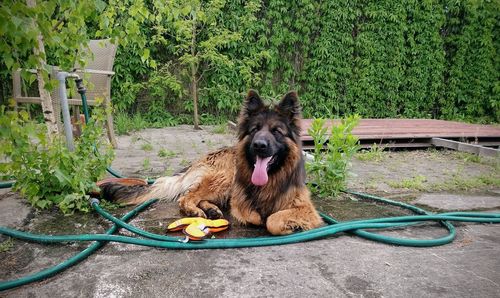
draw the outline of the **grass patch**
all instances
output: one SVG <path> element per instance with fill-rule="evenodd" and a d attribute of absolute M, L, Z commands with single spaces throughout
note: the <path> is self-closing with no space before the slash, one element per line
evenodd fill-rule
<path fill-rule="evenodd" d="M 370 161 L 379 162 L 385 160 L 387 156 L 387 152 L 384 151 L 385 147 L 386 146 L 382 146 L 375 144 L 374 144 L 367 150 L 363 150 L 357 153 L 356 156 L 357 159 L 363 161 Z"/>
<path fill-rule="evenodd" d="M 214 142 L 212 140 L 208 139 L 205 143 L 207 146 L 209 150 L 213 149 L 215 146 Z"/>
<path fill-rule="evenodd" d="M 149 143 L 145 143 L 141 145 L 141 149 L 147 152 L 149 152 L 153 150 L 153 146 Z"/>
<path fill-rule="evenodd" d="M 131 142 L 134 143 L 135 143 L 141 139 L 139 136 L 135 135 L 133 137 L 132 135 Z"/>
<path fill-rule="evenodd" d="M 115 129 L 118 135 L 123 135 L 133 131 L 136 131 L 147 128 L 160 128 L 174 126 L 180 124 L 179 118 L 174 117 L 168 113 L 160 115 L 156 114 L 146 114 L 136 113 L 132 115 L 122 112 L 118 112 L 114 117 L 114 123 Z"/>
<path fill-rule="evenodd" d="M 188 166 L 192 163 L 190 161 L 186 159 L 182 159 L 179 164 L 184 167 Z"/>
<path fill-rule="evenodd" d="M 430 187 L 434 190 L 438 190 L 442 191 L 449 190 L 461 190 L 468 191 L 468 190 L 484 188 L 489 187 L 500 187 L 500 177 L 496 176 L 492 174 L 486 175 L 481 175 L 473 177 L 465 178 L 457 174 L 453 174 L 451 179 L 444 181 L 444 182 L 432 184 Z"/>
<path fill-rule="evenodd" d="M 178 155 L 177 154 L 177 153 L 171 150 L 165 149 L 166 148 L 161 148 L 158 153 L 157 155 L 162 158 L 172 158 Z"/>
<path fill-rule="evenodd" d="M 174 174 L 174 170 L 173 168 L 169 166 L 169 167 L 166 168 L 164 172 L 164 176 L 172 176 Z"/>
<path fill-rule="evenodd" d="M 12 238 L 9 238 L 1 243 L 0 244 L 0 253 L 6 252 L 10 250 L 14 245 L 14 242 Z"/>
<path fill-rule="evenodd" d="M 140 130 L 148 127 L 148 122 L 143 118 L 141 114 L 135 114 L 131 116 L 126 113 L 120 112 L 114 116 L 114 126 L 116 131 L 118 135 L 123 135 L 128 133 L 134 131 Z"/>
<path fill-rule="evenodd" d="M 149 158 L 145 158 L 143 161 L 143 162 L 142 166 L 144 170 L 150 170 L 151 168 L 151 162 Z"/>
<path fill-rule="evenodd" d="M 401 188 L 417 190 L 423 190 L 425 189 L 424 184 L 427 180 L 428 179 L 424 176 L 422 175 L 418 175 L 411 178 L 405 178 L 399 181 L 388 181 L 387 184 L 393 188 Z"/>
<path fill-rule="evenodd" d="M 500 170 L 500 158 L 497 157 L 481 156 L 474 154 L 471 153 L 458 151 L 450 150 L 450 154 L 454 159 L 463 161 L 465 163 L 474 163 L 488 166 L 492 167 L 496 170 Z"/>
<path fill-rule="evenodd" d="M 500 187 L 500 176 L 492 174 L 487 174 L 471 177 L 464 177 L 458 172 L 453 173 L 450 178 L 442 182 L 434 183 L 427 183 L 427 178 L 421 174 L 411 178 L 405 178 L 399 181 L 388 181 L 387 184 L 393 188 L 402 189 L 400 188 L 422 191 L 448 191 L 452 190 L 457 191 L 464 191 L 477 190 L 492 187 Z"/>
<path fill-rule="evenodd" d="M 478 155 L 465 152 L 456 151 L 453 155 L 456 159 L 462 160 L 466 162 L 481 163 L 482 161 L 481 157 Z"/>

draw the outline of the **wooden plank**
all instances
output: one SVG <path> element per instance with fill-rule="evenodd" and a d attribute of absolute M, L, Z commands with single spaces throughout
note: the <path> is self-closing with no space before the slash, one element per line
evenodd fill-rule
<path fill-rule="evenodd" d="M 102 74 L 111 76 L 115 74 L 115 72 L 113 71 L 100 70 L 90 69 L 84 69 L 82 70 L 78 69 L 77 72 L 80 72 L 94 74 Z"/>
<path fill-rule="evenodd" d="M 479 156 L 500 157 L 500 150 L 498 149 L 490 148 L 478 145 L 465 143 L 446 139 L 440 138 L 432 138 L 431 143 L 432 145 L 452 149 L 459 151 L 466 152 L 479 155 Z"/>
<path fill-rule="evenodd" d="M 18 97 L 14 99 L 17 101 L 15 102 L 22 103 L 29 103 L 40 104 L 41 102 L 41 98 L 39 97 Z"/>
<path fill-rule="evenodd" d="M 496 125 L 484 125 L 464 123 L 455 121 L 451 121 L 428 119 L 361 119 L 357 127 L 353 128 L 353 134 L 357 136 L 360 140 L 360 144 L 364 147 L 371 146 L 373 143 L 380 144 L 389 148 L 404 148 L 427 147 L 431 146 L 431 139 L 435 138 L 448 139 L 456 142 L 465 141 L 473 141 L 479 144 L 478 146 L 485 149 L 462 149 L 463 150 L 474 150 L 483 154 L 489 154 L 490 150 L 483 146 L 496 146 L 500 145 L 500 126 Z M 312 145 L 312 137 L 308 135 L 307 131 L 312 123 L 312 119 L 304 119 L 301 124 L 302 130 L 301 139 L 306 149 Z M 325 124 L 329 127 L 339 124 L 341 120 L 327 120 Z"/>
<path fill-rule="evenodd" d="M 353 130 L 353 134 L 357 136 L 361 139 L 372 138 L 384 139 L 425 138 L 439 137 L 446 138 L 472 138 L 493 137 L 500 138 L 500 126 L 490 125 L 483 125 L 463 123 L 452 121 L 425 119 L 361 119 L 359 125 Z M 302 122 L 302 137 L 304 140 L 311 139 L 307 131 L 313 121 L 310 119 L 304 119 Z M 327 120 L 327 126 L 339 124 L 340 120 Z"/>
<path fill-rule="evenodd" d="M 80 99 L 67 99 L 68 101 L 68 105 L 82 106 L 82 100 Z M 90 106 L 94 106 L 97 105 L 97 101 L 95 100 L 87 100 L 87 104 Z"/>
<path fill-rule="evenodd" d="M 378 146 L 386 148 L 428 148 L 432 146 L 430 143 L 388 143 L 386 144 L 377 144 Z M 307 151 L 309 150 L 313 150 L 315 145 L 311 144 L 303 144 L 302 149 Z M 373 143 L 369 144 L 360 144 L 360 149 L 368 149 L 372 147 Z"/>
<path fill-rule="evenodd" d="M 366 149 L 372 147 L 375 143 L 378 146 L 386 148 L 427 148 L 432 146 L 430 140 L 430 139 L 417 140 L 419 141 L 411 140 L 405 140 L 402 142 L 396 142 L 392 141 L 388 142 L 364 141 L 360 141 L 360 149 Z M 310 150 L 314 148 L 314 143 L 311 141 L 302 141 L 302 148 L 305 150 Z M 326 144 L 325 147 L 326 149 Z"/>

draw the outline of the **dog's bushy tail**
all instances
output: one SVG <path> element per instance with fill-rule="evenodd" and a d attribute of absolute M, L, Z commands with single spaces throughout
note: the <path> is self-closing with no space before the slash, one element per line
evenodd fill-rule
<path fill-rule="evenodd" d="M 102 198 L 126 205 L 134 205 L 139 204 L 153 198 L 170 201 L 176 201 L 178 198 L 200 182 L 205 172 L 204 168 L 192 168 L 185 173 L 179 175 L 167 177 L 162 177 L 157 179 L 153 185 L 125 185 L 114 182 L 105 183 L 100 186 Z"/>
<path fill-rule="evenodd" d="M 150 190 L 152 186 L 148 185 L 125 185 L 118 182 L 110 182 L 102 184 L 100 187 L 101 191 L 101 196 L 105 199 L 126 205 L 131 205 L 138 204 L 142 202 L 147 200 L 147 194 Z"/>

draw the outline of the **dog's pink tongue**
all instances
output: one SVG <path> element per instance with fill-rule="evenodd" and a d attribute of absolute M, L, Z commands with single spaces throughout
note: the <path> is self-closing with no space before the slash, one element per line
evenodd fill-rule
<path fill-rule="evenodd" d="M 269 157 L 263 158 L 257 156 L 255 165 L 251 180 L 254 185 L 261 186 L 265 185 L 268 181 L 267 168 L 267 166 L 272 157 L 273 156 Z"/>

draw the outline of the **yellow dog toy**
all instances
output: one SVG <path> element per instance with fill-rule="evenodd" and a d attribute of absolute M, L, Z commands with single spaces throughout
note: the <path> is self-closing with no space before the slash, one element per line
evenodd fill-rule
<path fill-rule="evenodd" d="M 167 228 L 167 232 L 176 231 L 182 230 L 186 237 L 185 241 L 192 240 L 198 241 L 203 239 L 207 236 L 212 233 L 219 232 L 225 230 L 229 227 L 229 222 L 225 219 L 220 219 L 212 220 L 200 217 L 189 217 L 177 220 L 169 225 Z"/>

